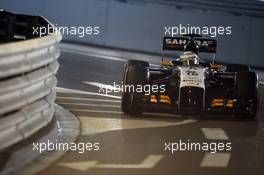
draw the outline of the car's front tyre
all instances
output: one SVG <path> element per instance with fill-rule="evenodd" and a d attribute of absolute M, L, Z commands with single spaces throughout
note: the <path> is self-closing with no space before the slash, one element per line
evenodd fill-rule
<path fill-rule="evenodd" d="M 125 66 L 123 82 L 124 87 L 123 90 L 121 104 L 121 110 L 125 113 L 131 115 L 137 115 L 142 114 L 143 110 L 139 103 L 141 102 L 144 94 L 136 92 L 135 90 L 137 86 L 138 85 L 139 85 L 143 86 L 147 84 L 148 80 L 147 74 L 148 75 L 146 67 L 150 66 L 147 62 L 134 60 L 129 60 Z M 133 86 L 135 88 L 130 88 Z"/>
<path fill-rule="evenodd" d="M 257 110 L 257 89 L 258 91 L 257 82 L 257 76 L 255 72 L 247 71 L 241 71 L 236 74 L 236 97 L 238 101 L 236 113 L 236 116 L 240 118 L 245 118 L 252 119 L 256 118 Z"/>

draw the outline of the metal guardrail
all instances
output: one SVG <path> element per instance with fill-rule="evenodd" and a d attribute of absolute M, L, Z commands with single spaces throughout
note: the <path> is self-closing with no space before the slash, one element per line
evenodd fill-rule
<path fill-rule="evenodd" d="M 54 110 L 54 103 L 56 95 L 55 90 L 57 82 L 55 75 L 59 67 L 57 60 L 60 54 L 59 49 L 54 45 L 62 39 L 62 35 L 55 31 L 42 37 L 33 36 L 32 26 L 42 26 L 53 25 L 41 17 L 35 16 L 17 15 L 6 12 L 0 12 L 0 23 L 5 23 L 9 27 L 3 28 L 0 27 L 0 41 L 5 44 L 0 44 L 0 150 L 2 150 L 29 137 L 50 123 L 53 118 Z M 23 36 L 23 40 L 18 41 L 14 36 L 18 34 L 16 32 Z M 7 36 L 7 38 L 3 38 L 3 36 Z"/>

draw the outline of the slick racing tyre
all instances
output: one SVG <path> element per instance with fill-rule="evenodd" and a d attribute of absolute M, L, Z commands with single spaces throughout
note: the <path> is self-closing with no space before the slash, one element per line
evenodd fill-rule
<path fill-rule="evenodd" d="M 147 71 L 146 67 L 148 67 L 148 63 L 146 62 L 140 61 L 136 61 L 132 60 L 134 61 L 128 61 L 128 62 L 125 66 L 123 82 L 124 86 L 121 103 L 121 108 L 124 113 L 131 115 L 137 115 L 142 113 L 143 111 L 140 105 L 140 101 L 141 102 L 144 95 L 145 94 L 134 92 L 136 91 L 131 92 L 131 89 L 134 89 L 132 88 L 128 88 L 133 86 L 135 91 L 135 88 L 139 85 L 143 86 L 147 84 L 148 80 L 147 75 Z"/>
<path fill-rule="evenodd" d="M 238 101 L 236 116 L 242 118 L 254 119 L 256 117 L 257 109 L 257 84 L 258 82 L 256 73 L 249 71 L 240 71 L 242 72 L 238 72 L 236 76 L 236 97 Z"/>

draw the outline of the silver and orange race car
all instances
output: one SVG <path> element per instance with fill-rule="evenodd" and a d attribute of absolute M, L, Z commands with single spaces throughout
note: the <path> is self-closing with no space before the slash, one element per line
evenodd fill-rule
<path fill-rule="evenodd" d="M 177 59 L 165 61 L 163 56 L 159 66 L 151 66 L 148 62 L 136 60 L 130 60 L 126 63 L 124 71 L 123 82 L 124 86 L 122 96 L 122 102 L 121 107 L 123 112 L 132 115 L 137 115 L 147 110 L 153 110 L 157 108 L 169 112 L 188 112 L 201 111 L 223 112 L 232 113 L 239 117 L 256 118 L 257 106 L 258 77 L 256 73 L 250 69 L 250 67 L 245 65 L 231 64 L 223 65 L 208 61 L 205 61 L 199 58 L 198 53 L 203 52 L 212 53 L 216 53 L 216 40 L 210 39 L 202 39 L 200 35 L 193 34 L 189 34 L 182 37 L 164 37 L 163 44 L 163 50 L 167 50 L 184 51 Z"/>

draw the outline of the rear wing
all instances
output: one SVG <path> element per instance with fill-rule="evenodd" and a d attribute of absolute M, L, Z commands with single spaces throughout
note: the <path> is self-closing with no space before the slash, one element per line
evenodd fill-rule
<path fill-rule="evenodd" d="M 187 37 L 164 37 L 163 42 L 163 50 L 180 51 L 184 51 L 184 46 L 191 40 Z M 198 47 L 198 51 L 201 52 L 212 53 L 216 53 L 216 51 L 217 41 L 213 39 L 209 39 L 193 38 L 194 41 Z"/>

